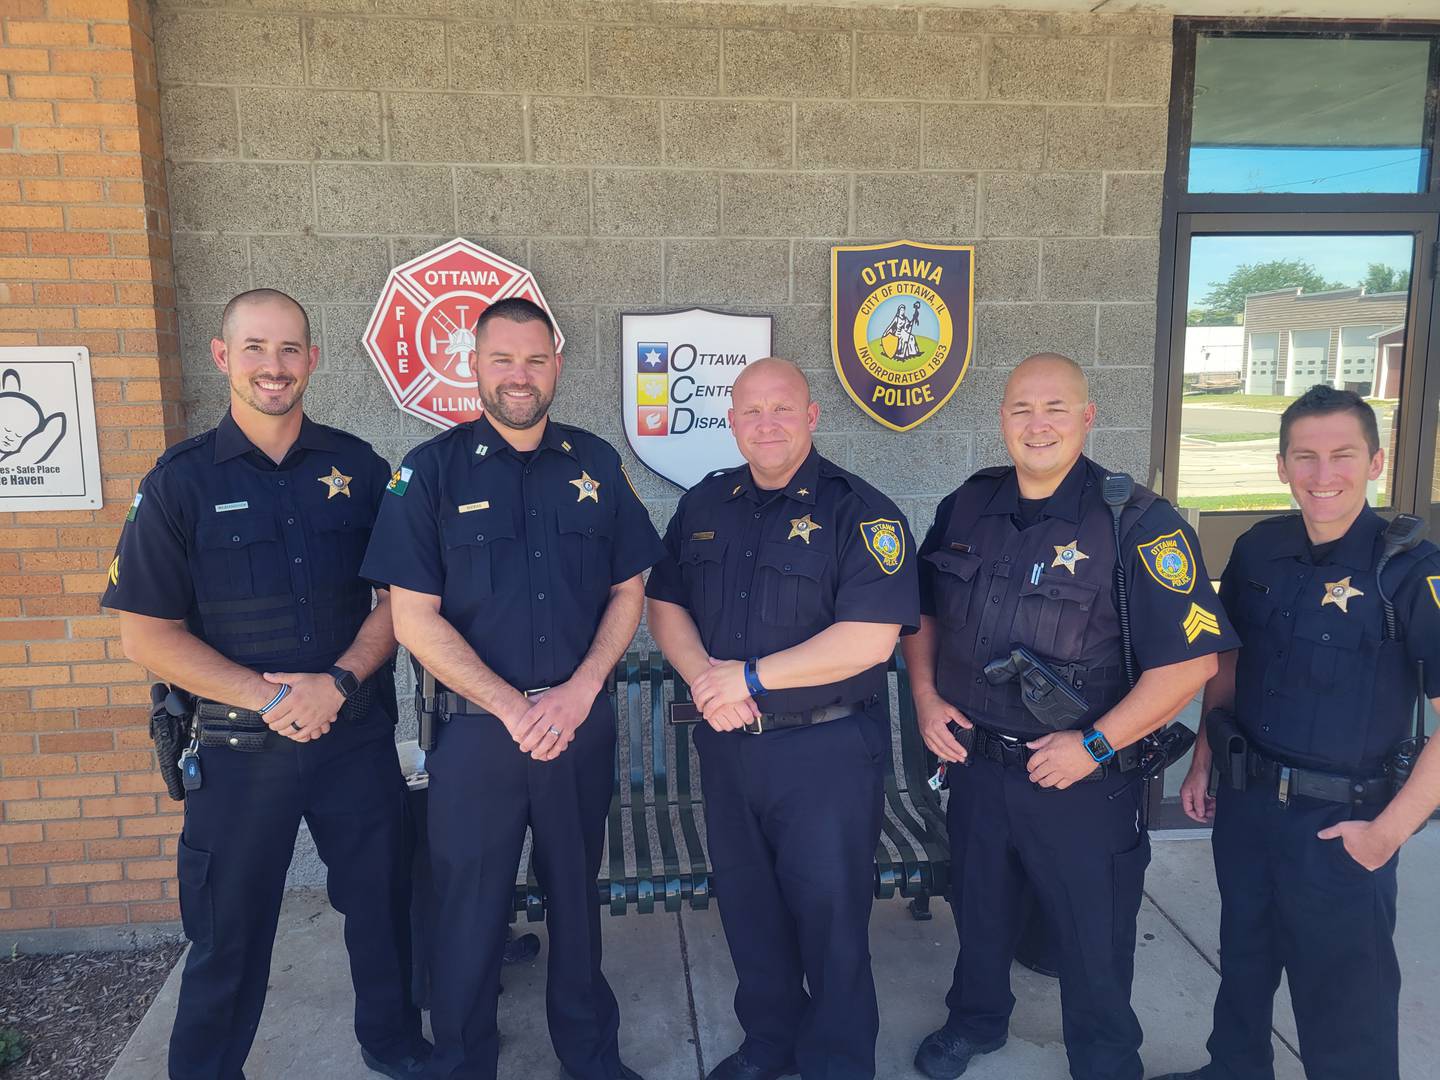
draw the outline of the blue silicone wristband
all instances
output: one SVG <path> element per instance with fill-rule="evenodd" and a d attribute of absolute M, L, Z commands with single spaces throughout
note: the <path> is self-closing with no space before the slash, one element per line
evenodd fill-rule
<path fill-rule="evenodd" d="M 759 679 L 757 669 L 758 658 L 752 657 L 744 663 L 744 676 L 747 689 L 752 696 L 761 696 L 768 692 Z"/>
<path fill-rule="evenodd" d="M 281 684 L 280 688 L 273 699 L 259 710 L 260 715 L 264 715 L 281 701 L 290 692 L 291 688 L 288 684 Z"/>

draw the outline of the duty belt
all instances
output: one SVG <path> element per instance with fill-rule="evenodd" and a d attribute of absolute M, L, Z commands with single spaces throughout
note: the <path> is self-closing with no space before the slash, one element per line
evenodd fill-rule
<path fill-rule="evenodd" d="M 1036 752 L 1028 747 L 1024 738 L 1007 735 L 976 725 L 968 729 L 952 723 L 950 729 L 957 742 L 971 755 L 1008 767 L 1028 768 L 1029 762 Z M 1112 760 L 1115 771 L 1122 773 L 1133 771 L 1141 763 L 1139 743 L 1118 750 Z M 1110 770 L 1110 764 L 1100 765 L 1080 782 L 1102 780 Z"/>
<path fill-rule="evenodd" d="M 242 708 L 209 699 L 197 698 L 194 715 L 198 722 L 200 747 L 226 747 L 243 752 L 257 752 L 278 748 L 289 741 L 269 730 L 263 715 L 256 711 Z M 337 722 L 357 723 L 365 719 L 375 698 L 375 687 L 372 679 L 366 679 L 344 703 L 337 714 Z"/>
<path fill-rule="evenodd" d="M 1251 745 L 1246 756 L 1245 771 L 1248 783 L 1275 793 L 1279 802 L 1286 805 L 1292 797 L 1301 796 L 1324 801 L 1346 804 L 1375 804 L 1388 802 L 1394 790 L 1389 777 L 1358 778 L 1290 766 L 1260 753 Z"/>
<path fill-rule="evenodd" d="M 841 704 L 800 711 L 763 713 L 759 718 L 739 730 L 749 734 L 760 735 L 773 731 L 822 724 L 862 712 L 864 708 L 864 702 Z M 674 702 L 669 707 L 670 723 L 675 724 L 699 724 L 704 718 L 693 702 Z"/>
<path fill-rule="evenodd" d="M 422 711 L 435 711 L 442 722 L 448 722 L 452 717 L 463 716 L 496 716 L 491 710 L 456 693 L 449 691 L 440 691 L 431 698 L 426 698 L 417 692 L 416 697 L 416 707 Z M 522 691 L 526 699 L 532 699 L 550 688 L 545 687 Z"/>

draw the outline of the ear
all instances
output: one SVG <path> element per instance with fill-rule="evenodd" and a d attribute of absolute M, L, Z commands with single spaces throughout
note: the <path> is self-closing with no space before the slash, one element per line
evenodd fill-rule
<path fill-rule="evenodd" d="M 820 413 L 820 406 L 817 402 L 811 401 L 807 407 L 808 429 L 812 434 L 817 430 Z"/>
<path fill-rule="evenodd" d="M 1288 473 L 1283 455 L 1277 453 L 1276 457 L 1277 475 L 1280 481 L 1288 486 L 1289 482 Z"/>
<path fill-rule="evenodd" d="M 309 348 L 309 356 L 308 373 L 313 374 L 317 368 L 320 354 L 319 347 L 312 344 Z"/>
<path fill-rule="evenodd" d="M 1084 423 L 1086 431 L 1090 431 L 1093 427 L 1097 413 L 1097 405 L 1093 402 L 1088 402 L 1084 412 Z"/>
<path fill-rule="evenodd" d="M 219 338 L 213 338 L 210 345 L 212 360 L 220 371 L 228 375 L 228 350 L 225 342 Z"/>
<path fill-rule="evenodd" d="M 1385 457 L 1384 449 L 1383 448 L 1376 451 L 1371 460 L 1368 471 L 1368 479 L 1373 481 L 1378 480 L 1384 471 Z"/>
<path fill-rule="evenodd" d="M 564 361 L 563 353 L 557 352 L 555 355 L 556 359 L 557 373 L 563 371 Z"/>

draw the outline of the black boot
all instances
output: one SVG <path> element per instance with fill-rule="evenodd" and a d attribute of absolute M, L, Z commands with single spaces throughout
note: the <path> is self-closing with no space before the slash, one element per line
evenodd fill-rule
<path fill-rule="evenodd" d="M 793 1062 L 778 1068 L 774 1068 L 763 1066 L 749 1060 L 742 1049 L 734 1053 L 725 1059 L 708 1074 L 706 1080 L 778 1080 L 782 1077 L 796 1075 L 798 1071 Z"/>
<path fill-rule="evenodd" d="M 977 1042 L 959 1033 L 947 1025 L 927 1036 L 921 1043 L 914 1060 L 915 1069 L 933 1080 L 954 1080 L 965 1072 L 971 1059 L 977 1055 L 993 1052 L 1004 1046 L 1007 1040 L 1004 1036 L 990 1042 Z"/>

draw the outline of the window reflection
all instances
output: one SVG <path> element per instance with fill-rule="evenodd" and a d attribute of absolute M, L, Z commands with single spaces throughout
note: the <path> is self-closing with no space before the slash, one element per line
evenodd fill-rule
<path fill-rule="evenodd" d="M 1282 510 L 1291 507 L 1289 492 L 1275 471 L 1280 415 L 1291 400 L 1317 383 L 1355 390 L 1375 407 L 1388 467 L 1369 492 L 1372 505 L 1387 506 L 1393 468 L 1395 425 L 1403 367 L 1413 241 L 1410 235 L 1196 236 L 1191 242 L 1178 487 L 1179 504 L 1204 510 Z"/>
<path fill-rule="evenodd" d="M 1202 35 L 1197 38 L 1188 189 L 1193 192 L 1403 193 L 1426 190 L 1430 149 L 1425 129 L 1425 103 L 1431 44 L 1427 40 Z"/>

